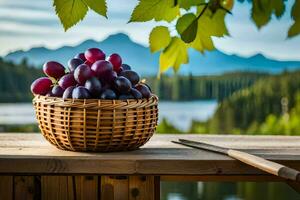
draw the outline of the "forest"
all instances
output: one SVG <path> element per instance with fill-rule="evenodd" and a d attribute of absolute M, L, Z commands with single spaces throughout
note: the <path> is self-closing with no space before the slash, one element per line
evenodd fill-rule
<path fill-rule="evenodd" d="M 174 75 L 170 76 L 164 75 L 157 79 L 157 77 L 150 77 L 146 78 L 148 84 L 154 89 L 154 93 L 158 95 L 161 100 L 180 101 L 186 101 L 204 99 L 215 99 L 219 101 L 219 102 L 228 97 L 232 95 L 234 92 L 252 85 L 258 80 L 269 75 L 265 73 L 247 72 L 233 72 L 231 73 L 226 73 L 221 75 L 203 76 L 191 76 L 193 75 L 186 76 Z"/>
<path fill-rule="evenodd" d="M 236 92 L 232 95 L 220 103 L 218 108 L 214 115 L 207 123 L 207 133 L 232 133 L 267 134 L 299 134 L 300 126 L 300 71 L 295 72 L 286 72 L 282 74 L 268 77 L 258 81 L 254 85 Z"/>
<path fill-rule="evenodd" d="M 219 102 L 217 110 L 211 118 L 205 122 L 193 121 L 188 133 L 230 134 L 276 134 L 280 135 L 284 134 L 289 135 L 300 135 L 300 71 L 295 71 L 293 72 L 285 72 L 281 74 L 268 76 L 256 81 L 252 86 L 244 88 L 235 92 L 230 96 Z M 158 132 L 165 133 L 180 133 L 181 131 L 177 129 L 164 118 L 158 128 Z"/>
<path fill-rule="evenodd" d="M 28 65 L 26 60 L 17 65 L 11 62 L 7 62 L 0 58 L 0 92 L 1 90 L 0 99 L 0 103 L 17 102 L 27 102 L 32 100 L 32 95 L 30 91 L 30 86 L 33 80 L 38 77 L 43 76 L 41 70 L 40 70 Z"/>

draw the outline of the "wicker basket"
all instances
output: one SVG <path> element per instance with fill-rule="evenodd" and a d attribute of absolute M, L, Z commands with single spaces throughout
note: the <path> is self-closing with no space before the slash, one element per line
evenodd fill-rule
<path fill-rule="evenodd" d="M 48 141 L 60 149 L 75 151 L 93 151 L 102 152 L 117 151 L 134 150 L 146 143 L 151 137 L 156 129 L 158 118 L 158 99 L 155 95 L 148 99 L 132 100 L 103 100 L 89 99 L 85 100 L 75 99 L 70 99 L 64 100 L 60 98 L 40 96 L 36 96 L 33 100 L 34 107 L 41 132 Z"/>

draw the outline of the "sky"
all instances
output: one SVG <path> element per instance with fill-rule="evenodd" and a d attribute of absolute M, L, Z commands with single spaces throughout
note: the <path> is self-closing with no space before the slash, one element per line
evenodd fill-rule
<path fill-rule="evenodd" d="M 111 34 L 122 32 L 128 34 L 132 40 L 145 46 L 148 46 L 148 36 L 153 27 L 158 24 L 153 21 L 145 23 L 127 23 L 130 17 L 131 12 L 138 2 L 137 0 L 107 0 L 108 6 L 108 20 L 90 11 L 84 20 L 77 25 L 65 32 L 56 15 L 51 0 L 0 0 L 0 56 L 3 56 L 10 52 L 21 49 L 26 50 L 34 47 L 43 46 L 54 49 L 65 45 L 69 45 L 73 46 L 87 39 L 94 39 L 100 41 L 104 39 Z M 250 5 L 246 3 L 241 4 L 236 1 L 231 15 L 227 15 L 226 20 L 227 26 L 231 37 L 218 38 L 214 38 L 216 48 L 228 54 L 235 54 L 247 57 L 259 53 L 261 53 L 267 57 L 279 60 L 300 60 L 300 36 L 290 39 L 286 39 L 288 27 L 293 23 L 289 14 L 294 0 L 288 0 L 285 15 L 279 20 L 275 20 L 274 16 L 269 24 L 259 31 L 250 19 Z"/>

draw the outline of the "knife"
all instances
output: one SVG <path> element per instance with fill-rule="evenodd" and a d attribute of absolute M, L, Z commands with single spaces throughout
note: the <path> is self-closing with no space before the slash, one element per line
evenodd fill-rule
<path fill-rule="evenodd" d="M 214 145 L 201 142 L 191 141 L 192 140 L 179 139 L 179 141 L 171 141 L 174 143 L 198 149 L 206 150 L 223 154 L 227 155 L 244 163 L 259 169 L 266 172 L 280 177 L 285 179 L 292 180 L 298 182 L 300 182 L 300 172 L 296 170 L 275 162 L 270 161 L 258 156 L 247 153 L 243 151 L 227 148 Z"/>

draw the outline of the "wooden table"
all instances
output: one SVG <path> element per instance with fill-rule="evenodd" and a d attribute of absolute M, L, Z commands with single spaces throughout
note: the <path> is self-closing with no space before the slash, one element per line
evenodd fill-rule
<path fill-rule="evenodd" d="M 160 181 L 181 181 L 185 180 L 192 181 L 285 181 L 276 177 L 267 174 L 223 155 L 205 151 L 192 149 L 174 144 L 169 141 L 182 138 L 201 141 L 232 148 L 242 149 L 246 151 L 300 170 L 300 137 L 274 136 L 242 136 L 198 135 L 156 135 L 140 150 L 128 152 L 102 153 L 85 153 L 62 151 L 52 146 L 38 134 L 8 134 L 0 133 L 0 199 L 47 199 L 51 200 L 60 199 L 99 199 L 106 200 L 113 199 L 148 200 L 159 199 Z"/>

